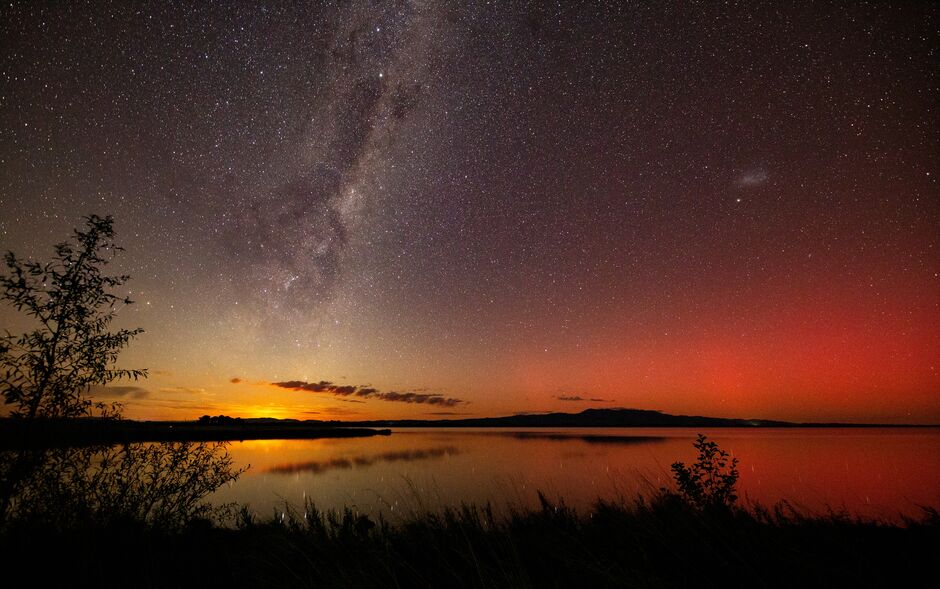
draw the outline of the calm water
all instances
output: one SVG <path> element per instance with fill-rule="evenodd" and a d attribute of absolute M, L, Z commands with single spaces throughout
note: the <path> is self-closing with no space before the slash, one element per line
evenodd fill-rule
<path fill-rule="evenodd" d="M 247 441 L 228 446 L 238 466 L 252 466 L 236 483 L 213 496 L 216 502 L 237 501 L 264 515 L 280 511 L 286 503 L 300 507 L 308 497 L 321 508 L 352 507 L 362 512 L 390 516 L 466 502 L 491 503 L 496 507 L 536 505 L 538 489 L 551 498 L 564 497 L 568 504 L 582 509 L 598 498 L 631 498 L 671 482 L 669 465 L 676 460 L 692 462 L 697 454 L 691 444 L 699 430 L 740 459 L 739 493 L 744 500 L 772 504 L 783 499 L 813 512 L 826 512 L 827 506 L 865 516 L 897 519 L 899 514 L 918 515 L 918 505 L 940 506 L 940 429 L 702 430 L 636 428 L 556 429 L 493 429 L 396 429 L 391 436 L 354 439 Z"/>

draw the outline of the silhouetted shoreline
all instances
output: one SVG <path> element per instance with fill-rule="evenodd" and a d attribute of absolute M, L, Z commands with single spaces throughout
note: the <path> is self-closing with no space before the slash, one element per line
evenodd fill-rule
<path fill-rule="evenodd" d="M 127 420 L 84 419 L 62 420 L 32 420 L 2 419 L 0 423 L 0 449 L 15 449 L 37 447 L 52 447 L 147 442 L 201 441 L 236 441 L 262 439 L 305 439 L 363 437 L 379 435 L 390 435 L 391 430 L 359 427 L 341 427 L 299 422 L 251 421 L 219 425 L 205 425 L 198 422 L 147 422 Z"/>
<path fill-rule="evenodd" d="M 412 419 L 394 420 L 333 421 L 260 418 L 204 417 L 196 421 L 143 421 L 82 418 L 66 420 L 26 420 L 0 418 L 0 448 L 46 447 L 141 442 L 192 441 L 237 441 L 259 439 L 304 439 L 361 437 L 392 434 L 390 428 L 528 428 L 551 427 L 590 428 L 610 427 L 715 428 L 934 428 L 939 425 L 913 424 L 799 423 L 771 420 L 672 415 L 657 411 L 628 409 L 588 409 L 578 413 L 526 414 L 500 417 L 424 420 Z"/>

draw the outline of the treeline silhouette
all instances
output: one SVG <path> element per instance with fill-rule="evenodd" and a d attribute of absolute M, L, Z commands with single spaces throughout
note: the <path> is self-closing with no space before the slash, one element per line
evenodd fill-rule
<path fill-rule="evenodd" d="M 239 417 L 234 418 L 226 415 L 211 416 L 207 415 L 203 415 L 198 420 L 199 425 L 241 425 L 243 420 Z"/>

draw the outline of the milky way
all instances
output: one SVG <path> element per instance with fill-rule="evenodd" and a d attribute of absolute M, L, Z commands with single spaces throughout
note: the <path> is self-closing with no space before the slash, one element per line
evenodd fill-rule
<path fill-rule="evenodd" d="M 611 405 L 775 419 L 940 420 L 940 268 L 939 255 L 937 8 L 910 4 L 788 6 L 775 2 L 551 5 L 544 3 L 317 3 L 296 6 L 225 2 L 116 4 L 91 2 L 49 7 L 17 2 L 0 7 L 0 248 L 42 257 L 89 213 L 114 215 L 136 305 L 121 312 L 121 322 L 147 330 L 121 362 L 151 368 L 152 378 L 128 397 L 131 416 L 187 417 L 202 414 L 408 416 L 428 408 L 419 399 L 449 399 L 476 415 Z M 374 394 L 343 405 L 344 396 L 271 385 L 283 381 L 410 392 L 412 403 Z M 12 310 L 3 308 L 0 327 L 24 325 Z"/>
<path fill-rule="evenodd" d="M 286 181 L 257 196 L 253 190 L 242 197 L 224 241 L 233 254 L 246 265 L 247 281 L 270 309 L 307 315 L 316 311 L 319 303 L 330 298 L 342 276 L 349 241 L 368 239 L 371 216 L 383 197 L 396 183 L 394 164 L 389 155 L 405 121 L 417 110 L 427 109 L 422 100 L 436 84 L 434 56 L 442 52 L 437 22 L 441 17 L 432 9 L 410 8 L 395 13 L 376 7 L 338 10 L 327 26 L 327 42 L 322 68 L 313 74 L 318 79 L 304 133 L 299 138 L 295 156 L 283 172 Z"/>

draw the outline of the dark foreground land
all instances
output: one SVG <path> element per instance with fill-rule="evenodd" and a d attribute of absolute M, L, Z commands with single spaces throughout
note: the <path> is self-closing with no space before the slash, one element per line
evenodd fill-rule
<path fill-rule="evenodd" d="M 276 420 L 232 420 L 226 423 L 207 424 L 196 422 L 142 422 L 129 420 L 87 419 L 65 420 L 32 420 L 0 419 L 0 449 L 43 448 L 47 447 L 131 443 L 138 442 L 213 441 L 233 441 L 257 439 L 306 439 L 390 435 L 390 430 L 359 427 L 346 427 L 300 422 L 280 422 Z"/>
<path fill-rule="evenodd" d="M 930 587 L 936 579 L 936 554 L 940 543 L 940 516 L 928 509 L 921 520 L 901 526 L 856 521 L 844 516 L 806 517 L 786 510 L 698 510 L 665 493 L 652 501 L 626 505 L 598 504 L 590 513 L 578 514 L 543 499 L 542 509 L 499 518 L 484 508 L 467 507 L 435 515 L 420 515 L 394 527 L 351 512 L 324 515 L 312 509 L 260 522 L 243 513 L 235 528 L 221 528 L 201 520 L 175 530 L 119 521 L 61 528 L 35 525 L 13 527 L 0 534 L 0 557 L 8 574 L 25 573 L 32 587 L 61 581 L 81 586 L 200 587 L 802 587 Z"/>

